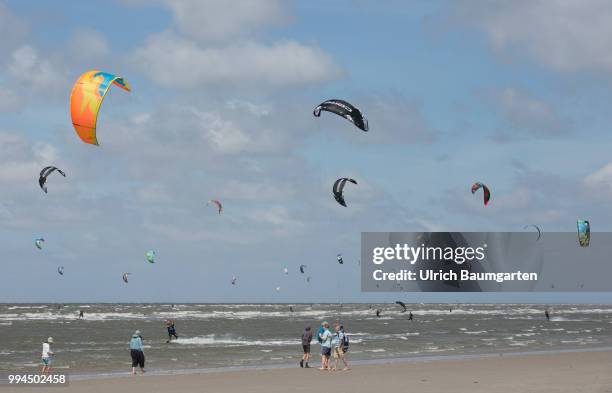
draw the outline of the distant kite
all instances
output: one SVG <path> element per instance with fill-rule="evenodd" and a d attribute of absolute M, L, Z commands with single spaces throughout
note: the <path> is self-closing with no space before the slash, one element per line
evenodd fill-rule
<path fill-rule="evenodd" d="M 489 188 L 481 182 L 477 182 L 472 185 L 471 190 L 472 194 L 476 193 L 477 190 L 481 188 L 483 189 L 484 205 L 487 206 L 489 202 L 491 196 Z"/>
<path fill-rule="evenodd" d="M 156 256 L 156 252 L 152 250 L 148 250 L 145 255 L 146 259 L 149 263 L 155 263 Z"/>
<path fill-rule="evenodd" d="M 132 273 L 127 273 L 127 272 L 123 274 L 122 277 L 123 281 L 126 283 L 128 283 L 128 276 Z"/>
<path fill-rule="evenodd" d="M 343 264 L 344 262 L 343 263 L 343 258 L 342 254 L 337 254 L 337 260 L 339 264 Z"/>
<path fill-rule="evenodd" d="M 357 185 L 357 181 L 353 179 L 347 178 L 339 178 L 334 182 L 332 190 L 335 199 L 341 206 L 347 207 L 344 197 L 343 191 L 347 182 Z"/>
<path fill-rule="evenodd" d="M 588 247 L 590 243 L 590 224 L 588 220 L 577 220 L 578 238 L 580 246 L 584 247 Z"/>
<path fill-rule="evenodd" d="M 305 272 L 305 268 L 308 266 L 301 264 L 303 265 L 300 265 L 299 269 L 302 274 L 306 273 Z"/>
<path fill-rule="evenodd" d="M 236 285 L 237 278 L 235 277 L 237 276 L 233 276 L 231 282 L 232 285 Z"/>
<path fill-rule="evenodd" d="M 218 214 L 221 214 L 222 212 L 222 205 L 220 201 L 218 200 L 209 200 L 207 203 L 207 205 L 213 204 L 217 206 L 218 212 Z"/>
<path fill-rule="evenodd" d="M 66 177 L 66 175 L 63 171 L 58 168 L 54 166 L 47 166 L 42 169 L 39 176 L 39 185 L 44 192 L 47 193 L 47 189 L 46 184 L 47 178 L 52 172 L 56 171 L 64 177 Z"/>
<path fill-rule="evenodd" d="M 367 132 L 369 128 L 367 119 L 358 108 L 346 101 L 338 99 L 332 99 L 324 102 L 317 106 L 313 111 L 313 115 L 316 117 L 320 117 L 322 111 L 327 111 L 339 115 L 353 123 L 357 127 L 362 130 Z"/>
<path fill-rule="evenodd" d="M 35 242 L 35 246 L 40 250 L 42 250 L 44 242 L 45 242 L 44 238 L 36 238 L 34 244 Z"/>
<path fill-rule="evenodd" d="M 529 225 L 525 225 L 524 228 L 525 229 L 532 227 L 536 229 L 538 234 L 537 237 L 536 241 L 539 241 L 541 237 L 542 233 L 541 229 L 536 225 L 531 224 Z"/>
<path fill-rule="evenodd" d="M 64 275 L 64 266 L 59 266 L 57 269 L 57 270 L 60 275 Z"/>

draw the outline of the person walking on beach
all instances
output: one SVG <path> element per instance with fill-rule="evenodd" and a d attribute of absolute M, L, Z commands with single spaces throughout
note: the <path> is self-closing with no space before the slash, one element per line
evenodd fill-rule
<path fill-rule="evenodd" d="M 344 327 L 336 323 L 335 326 L 335 334 L 333 339 L 334 349 L 334 355 L 333 353 L 334 361 L 334 366 L 333 371 L 337 371 L 339 361 L 341 358 L 344 364 L 343 372 L 349 369 L 348 362 L 346 358 L 346 351 L 348 351 L 348 338 L 344 330 Z"/>
<path fill-rule="evenodd" d="M 42 366 L 41 373 L 46 375 L 50 372 L 51 366 L 51 358 L 54 354 L 51 350 L 50 344 L 54 342 L 52 337 L 49 337 L 42 345 Z"/>
<path fill-rule="evenodd" d="M 319 335 L 321 339 L 321 354 L 322 358 L 320 370 L 330 370 L 330 366 L 329 362 L 331 354 L 332 338 L 332 334 L 329 329 L 329 325 L 327 321 L 322 322 L 323 332 Z"/>
<path fill-rule="evenodd" d="M 303 353 L 302 358 L 300 361 L 300 367 L 310 368 L 309 363 L 311 348 L 311 343 L 313 336 L 310 326 L 307 326 L 302 334 L 302 343 Z"/>
<path fill-rule="evenodd" d="M 142 373 L 145 373 L 144 364 L 145 366 L 145 358 L 143 348 L 143 343 L 140 330 L 136 330 L 132 336 L 129 344 L 130 346 L 130 351 L 132 362 L 132 375 L 136 375 L 136 366 L 140 367 Z"/>
<path fill-rule="evenodd" d="M 168 335 L 168 339 L 165 343 L 170 343 L 173 336 L 175 339 L 179 339 L 176 333 L 175 324 L 174 320 L 169 319 L 169 320 L 164 321 L 167 328 Z"/>

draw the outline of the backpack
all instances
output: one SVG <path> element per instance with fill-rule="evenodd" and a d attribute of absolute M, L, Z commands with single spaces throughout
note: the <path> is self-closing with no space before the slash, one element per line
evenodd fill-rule
<path fill-rule="evenodd" d="M 320 327 L 318 332 L 317 333 L 317 341 L 320 343 L 322 343 L 322 340 L 320 336 L 322 332 L 323 333 L 324 332 L 324 328 L 322 327 Z"/>
<path fill-rule="evenodd" d="M 343 331 L 343 336 L 342 347 L 344 352 L 347 352 L 349 348 L 349 340 L 348 335 L 344 332 Z"/>

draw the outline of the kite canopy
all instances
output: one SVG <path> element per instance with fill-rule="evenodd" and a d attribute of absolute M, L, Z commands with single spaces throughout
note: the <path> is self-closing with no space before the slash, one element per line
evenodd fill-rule
<path fill-rule="evenodd" d="M 39 185 L 44 192 L 47 193 L 47 188 L 45 184 L 47 180 L 47 178 L 52 172 L 56 171 L 59 173 L 64 177 L 66 177 L 66 175 L 63 171 L 58 168 L 54 166 L 47 166 L 42 169 L 39 176 Z"/>
<path fill-rule="evenodd" d="M 128 283 L 128 276 L 132 273 L 127 273 L 127 272 L 123 274 L 122 277 L 123 281 L 126 283 Z"/>
<path fill-rule="evenodd" d="M 305 272 L 305 269 L 307 266 L 303 264 L 301 265 L 300 265 L 299 269 L 302 274 L 306 273 Z"/>
<path fill-rule="evenodd" d="M 337 254 L 337 260 L 339 264 L 343 264 L 344 262 L 343 263 L 343 258 L 342 254 Z"/>
<path fill-rule="evenodd" d="M 407 307 L 406 307 L 405 303 L 404 303 L 401 301 L 396 301 L 395 303 L 399 305 L 401 308 L 402 306 L 402 311 L 401 311 L 402 313 L 407 311 Z"/>
<path fill-rule="evenodd" d="M 343 192 L 345 186 L 347 182 L 353 183 L 353 184 L 357 185 L 357 184 L 356 180 L 348 178 L 340 178 L 335 181 L 332 189 L 335 200 L 341 205 L 345 207 L 347 207 L 344 197 Z"/>
<path fill-rule="evenodd" d="M 542 233 L 541 228 L 540 230 L 539 226 L 532 224 L 528 225 L 526 225 L 525 224 L 524 229 L 529 229 L 527 228 L 532 227 L 536 229 L 538 234 L 536 241 L 539 241 L 541 237 Z"/>
<path fill-rule="evenodd" d="M 99 145 L 96 134 L 97 119 L 101 104 L 111 85 L 113 84 L 129 92 L 130 88 L 126 81 L 121 77 L 97 70 L 90 70 L 80 76 L 73 87 L 70 99 L 70 108 L 72 123 L 77 134 L 83 142 L 95 145 Z"/>
<path fill-rule="evenodd" d="M 590 243 L 590 224 L 588 220 L 577 220 L 578 238 L 580 246 L 584 247 L 588 247 Z"/>
<path fill-rule="evenodd" d="M 156 253 L 155 251 L 151 250 L 150 250 L 146 252 L 145 256 L 148 262 L 151 263 L 155 263 Z"/>
<path fill-rule="evenodd" d="M 64 273 L 64 266 L 59 266 L 57 269 L 58 273 L 61 275 L 65 274 Z"/>
<path fill-rule="evenodd" d="M 40 250 L 41 250 L 44 242 L 45 242 L 44 238 L 36 238 L 34 244 L 35 242 L 35 246 Z"/>
<path fill-rule="evenodd" d="M 234 276 L 233 275 L 231 282 L 232 285 L 236 285 L 237 278 Z"/>
<path fill-rule="evenodd" d="M 358 108 L 346 101 L 338 99 L 332 99 L 324 102 L 317 106 L 313 111 L 313 115 L 316 117 L 320 117 L 322 111 L 327 111 L 343 117 L 351 122 L 360 129 L 367 132 L 368 130 L 368 121 Z"/>
<path fill-rule="evenodd" d="M 207 205 L 213 204 L 217 206 L 218 210 L 218 214 L 221 214 L 222 210 L 222 205 L 220 201 L 218 200 L 209 200 L 207 203 Z"/>
<path fill-rule="evenodd" d="M 476 193 L 477 190 L 481 188 L 483 189 L 484 205 L 487 206 L 489 202 L 491 196 L 489 188 L 484 184 L 480 182 L 477 182 L 472 185 L 471 190 L 472 194 Z"/>

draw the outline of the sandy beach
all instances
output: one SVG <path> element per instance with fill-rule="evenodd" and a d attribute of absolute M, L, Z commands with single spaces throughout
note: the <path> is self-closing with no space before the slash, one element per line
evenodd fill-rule
<path fill-rule="evenodd" d="M 317 369 L 268 369 L 241 371 L 225 371 L 200 374 L 128 376 L 114 378 L 71 382 L 69 386 L 57 388 L 53 391 L 100 393 L 115 392 L 145 393 L 160 392 L 170 392 L 192 393 L 206 391 L 218 393 L 229 392 L 273 393 L 326 391 L 360 393 L 417 391 L 423 393 L 456 392 L 514 392 L 548 392 L 612 392 L 612 351 L 600 351 L 491 357 L 465 360 L 443 360 L 367 365 L 358 365 L 345 372 L 324 372 Z M 4 386 L 2 390 L 8 392 L 41 392 L 40 388 L 9 388 Z"/>

